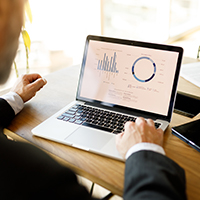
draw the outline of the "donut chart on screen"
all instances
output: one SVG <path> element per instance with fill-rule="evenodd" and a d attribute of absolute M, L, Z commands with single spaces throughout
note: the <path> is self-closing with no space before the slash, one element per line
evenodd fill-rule
<path fill-rule="evenodd" d="M 133 64 L 132 69 L 132 73 L 135 79 L 140 82 L 147 82 L 153 79 L 156 73 L 156 66 L 155 62 L 150 58 L 148 57 L 141 57 L 137 59 Z M 138 61 L 143 60 L 141 59 L 145 59 L 149 61 L 150 61 L 150 63 L 153 67 L 153 73 L 150 75 L 151 76 L 146 79 L 141 79 L 141 78 L 136 76 L 135 71 L 135 69 L 137 65 Z"/>

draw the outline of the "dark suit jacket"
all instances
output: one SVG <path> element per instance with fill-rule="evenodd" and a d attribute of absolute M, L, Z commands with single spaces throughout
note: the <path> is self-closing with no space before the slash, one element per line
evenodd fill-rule
<path fill-rule="evenodd" d="M 32 145 L 24 143 L 11 141 L 7 139 L 3 132 L 3 128 L 7 126 L 15 116 L 13 110 L 5 100 L 0 99 L 0 182 L 0 199 L 73 199 L 80 200 L 91 199 L 86 189 L 77 182 L 76 175 L 70 170 L 60 165 L 45 153 Z M 150 151 L 141 151 L 131 155 L 126 162 L 125 177 L 124 199 L 128 200 L 151 199 L 172 199 L 176 200 L 181 199 L 186 199 L 185 190 L 185 175 L 183 169 L 171 160 L 163 155 Z"/>

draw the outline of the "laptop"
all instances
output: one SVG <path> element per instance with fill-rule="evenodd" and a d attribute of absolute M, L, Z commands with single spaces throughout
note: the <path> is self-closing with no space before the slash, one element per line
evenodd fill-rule
<path fill-rule="evenodd" d="M 164 131 L 168 126 L 170 122 L 173 110 L 183 52 L 181 47 L 120 39 L 99 36 L 89 35 L 86 39 L 78 86 L 75 100 L 32 130 L 33 135 L 51 140 L 105 156 L 120 160 L 122 159 L 115 146 L 115 137 L 117 133 L 122 132 L 126 121 L 134 121 L 138 116 L 153 119 L 156 125 Z"/>

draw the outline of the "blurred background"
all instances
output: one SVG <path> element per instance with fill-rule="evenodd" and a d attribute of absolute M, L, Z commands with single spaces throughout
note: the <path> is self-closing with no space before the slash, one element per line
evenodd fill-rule
<path fill-rule="evenodd" d="M 107 36 L 135 40 L 169 44 L 184 47 L 184 56 L 193 58 L 197 58 L 197 53 L 200 43 L 200 0 L 83 0 L 29 0 L 33 18 L 32 23 L 26 22 L 26 29 L 30 36 L 31 40 L 31 49 L 29 55 L 29 60 L 30 72 L 36 72 L 44 76 L 50 73 L 63 68 L 81 63 L 86 36 L 90 34 Z M 19 75 L 26 73 L 26 53 L 22 38 L 20 37 L 19 49 L 15 60 L 19 71 Z M 0 90 L 6 89 L 12 86 L 17 79 L 15 70 L 13 66 L 8 82 L 4 85 L 0 85 Z M 99 186 L 95 186 L 95 193 L 102 197 L 109 192 Z M 82 183 L 90 189 L 91 184 L 88 180 L 81 178 Z M 111 199 L 123 200 L 116 196 Z"/>
<path fill-rule="evenodd" d="M 82 60 L 83 51 L 85 39 L 88 34 L 100 35 L 121 38 L 169 44 L 182 46 L 184 49 L 184 56 L 196 58 L 199 45 L 200 45 L 200 0 L 108 0 L 47 0 L 29 0 L 33 18 L 33 23 L 26 22 L 26 29 L 30 36 L 31 40 L 31 50 L 29 54 L 29 58 L 30 72 L 36 72 L 44 75 L 68 66 L 80 64 Z M 26 73 L 26 51 L 21 37 L 17 55 L 15 60 L 20 74 Z M 10 87 L 16 80 L 16 74 L 13 66 L 9 80 L 6 85 L 0 86 L 0 90 Z"/>

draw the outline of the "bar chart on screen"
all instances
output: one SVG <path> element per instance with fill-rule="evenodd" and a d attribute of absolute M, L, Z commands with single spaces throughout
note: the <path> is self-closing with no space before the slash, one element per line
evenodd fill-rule
<path fill-rule="evenodd" d="M 102 61 L 101 59 L 98 60 L 97 69 L 98 70 L 99 70 L 102 75 L 103 72 L 106 76 L 106 78 L 110 79 L 110 76 L 115 77 L 119 72 L 119 70 L 117 68 L 117 64 L 116 59 L 117 55 L 115 51 L 114 54 L 114 55 L 109 58 L 109 56 L 105 53 L 104 53 Z"/>

